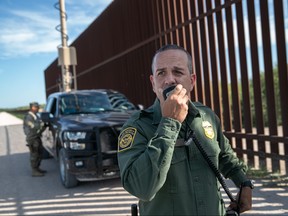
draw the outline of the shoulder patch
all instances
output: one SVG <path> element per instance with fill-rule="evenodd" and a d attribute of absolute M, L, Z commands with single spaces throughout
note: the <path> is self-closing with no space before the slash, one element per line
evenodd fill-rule
<path fill-rule="evenodd" d="M 119 136 L 118 141 L 118 152 L 120 152 L 128 149 L 131 148 L 133 142 L 137 131 L 137 129 L 132 127 L 129 127 L 124 130 L 123 130 Z"/>
<path fill-rule="evenodd" d="M 28 120 L 27 124 L 29 127 L 34 128 L 34 126 L 35 126 L 33 122 L 29 121 Z"/>

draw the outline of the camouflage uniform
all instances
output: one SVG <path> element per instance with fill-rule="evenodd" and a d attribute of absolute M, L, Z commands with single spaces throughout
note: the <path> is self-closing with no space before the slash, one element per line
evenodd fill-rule
<path fill-rule="evenodd" d="M 44 128 L 43 123 L 41 123 L 40 119 L 37 115 L 30 111 L 25 115 L 23 125 L 24 132 L 26 136 L 27 146 L 29 147 L 30 153 L 30 160 L 31 166 L 33 171 L 39 171 L 39 167 L 42 159 L 42 149 L 41 132 L 42 134 Z"/>

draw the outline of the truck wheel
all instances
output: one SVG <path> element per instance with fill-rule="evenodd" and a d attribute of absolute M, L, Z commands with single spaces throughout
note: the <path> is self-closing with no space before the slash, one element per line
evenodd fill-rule
<path fill-rule="evenodd" d="M 66 158 L 67 160 L 65 149 L 61 148 L 59 154 L 59 164 L 60 178 L 63 185 L 67 188 L 71 188 L 77 186 L 78 182 L 78 181 L 75 176 L 69 173 L 67 169 Z"/>

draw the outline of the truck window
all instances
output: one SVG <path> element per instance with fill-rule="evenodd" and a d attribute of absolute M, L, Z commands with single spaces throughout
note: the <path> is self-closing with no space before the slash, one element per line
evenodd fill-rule
<path fill-rule="evenodd" d="M 48 98 L 47 104 L 45 108 L 45 111 L 48 112 L 50 112 L 54 117 L 56 114 L 56 98 L 50 97 L 52 98 Z"/>
<path fill-rule="evenodd" d="M 109 100 L 107 95 L 103 93 L 99 92 L 98 93 L 88 94 L 71 94 L 62 96 L 60 100 L 60 107 L 61 113 L 62 115 L 66 115 L 84 113 L 93 113 L 111 110 L 113 108 L 112 107 Z"/>

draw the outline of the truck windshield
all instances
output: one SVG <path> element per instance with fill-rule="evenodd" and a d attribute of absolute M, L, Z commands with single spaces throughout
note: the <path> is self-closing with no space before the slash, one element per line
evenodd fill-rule
<path fill-rule="evenodd" d="M 111 104 L 110 103 L 108 96 L 104 93 L 98 92 L 100 93 L 78 94 L 74 94 L 72 93 L 61 97 L 60 104 L 61 115 L 66 115 L 84 113 L 94 113 L 106 111 L 111 111 L 113 108 Z"/>

